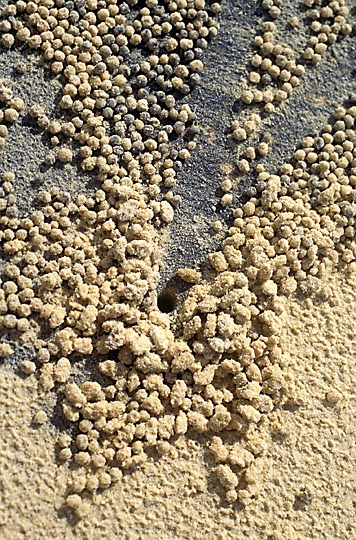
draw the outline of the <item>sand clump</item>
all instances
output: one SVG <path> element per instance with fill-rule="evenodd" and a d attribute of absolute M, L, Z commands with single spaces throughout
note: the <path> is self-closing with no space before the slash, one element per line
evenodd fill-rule
<path fill-rule="evenodd" d="M 281 355 L 280 336 L 284 322 L 285 298 L 298 292 L 308 297 L 327 298 L 330 293 L 324 278 L 335 265 L 351 273 L 355 267 L 354 212 L 355 153 L 354 149 L 355 133 L 352 127 L 356 111 L 355 106 L 338 108 L 331 123 L 326 125 L 318 137 L 306 137 L 291 162 L 282 166 L 280 176 L 263 172 L 258 175 L 257 195 L 234 212 L 235 220 L 220 251 L 211 255 L 210 262 L 219 275 L 211 283 L 196 286 L 191 292 L 178 317 L 184 327 L 182 332 L 202 365 L 209 364 L 197 373 L 199 384 L 206 384 L 206 389 L 214 387 L 228 392 L 218 413 L 216 405 L 205 428 L 214 431 L 233 429 L 244 433 L 259 423 L 262 414 L 271 412 L 283 392 L 283 372 L 280 368 Z M 237 485 L 233 470 L 239 471 L 246 466 L 242 458 L 237 467 L 218 466 L 218 473 L 230 499 L 252 496 L 253 490 L 234 490 Z M 217 462 L 229 462 L 229 456 L 222 441 L 214 437 L 211 448 Z M 217 398 L 205 395 L 205 402 Z M 220 424 L 213 421 L 216 414 L 220 419 Z M 201 418 L 200 430 L 205 423 Z M 200 376 L 207 370 L 206 378 Z M 341 134 L 339 127 L 346 129 Z M 346 130 L 350 139 L 345 138 Z"/>
<path fill-rule="evenodd" d="M 253 104 L 259 106 L 268 114 L 273 113 L 276 107 L 288 99 L 310 66 L 318 64 L 330 46 L 343 36 L 349 34 L 352 30 L 352 26 L 348 21 L 349 9 L 344 0 L 338 1 L 317 2 L 306 0 L 304 2 L 305 17 L 309 37 L 302 50 L 298 53 L 291 47 L 277 41 L 278 24 L 273 21 L 279 16 L 270 12 L 275 8 L 280 9 L 272 1 L 262 2 L 262 6 L 267 10 L 272 20 L 264 22 L 260 33 L 255 36 L 254 43 L 257 51 L 252 58 L 245 89 L 241 92 L 241 99 L 243 103 L 249 105 Z"/>
<path fill-rule="evenodd" d="M 241 181 L 241 179 L 253 172 L 260 173 L 264 165 L 257 163 L 269 153 L 273 141 L 268 131 L 269 118 L 284 106 L 292 96 L 295 89 L 300 85 L 310 69 L 320 64 L 321 60 L 332 45 L 352 32 L 352 26 L 349 21 L 350 11 L 345 1 L 316 2 L 305 0 L 299 10 L 303 17 L 303 27 L 295 16 L 291 18 L 291 25 L 297 35 L 303 36 L 302 43 L 290 45 L 280 39 L 281 29 L 278 20 L 283 8 L 280 2 L 268 0 L 261 3 L 269 19 L 263 22 L 254 39 L 255 53 L 252 57 L 245 78 L 242 82 L 240 94 L 238 100 L 242 106 L 239 116 L 231 122 L 231 138 L 236 144 L 238 157 L 233 166 L 236 173 L 236 178 L 232 175 L 230 180 L 231 186 Z M 221 203 L 224 207 L 233 204 L 233 196 L 229 193 L 222 196 Z M 226 178 L 221 182 L 221 189 L 225 191 Z"/>
<path fill-rule="evenodd" d="M 110 266 L 109 275 L 115 285 L 86 283 L 66 265 L 64 276 L 51 261 L 31 279 L 22 273 L 14 261 L 4 269 L 9 280 L 3 282 L 3 300 L 7 313 L 2 315 L 2 324 L 12 320 L 24 330 L 20 337 L 24 343 L 38 327 L 34 319 L 23 316 L 23 305 L 27 310 L 33 303 L 52 328 L 59 328 L 49 343 L 34 337 L 40 373 L 38 383 L 48 391 L 58 383 L 64 384 L 63 414 L 80 429 L 74 440 L 67 438 L 60 454 L 61 459 L 73 459 L 78 466 L 93 469 L 81 482 L 73 480 L 72 489 L 77 492 L 105 487 L 118 478 L 120 469 L 139 465 L 147 459 L 147 449 L 154 447 L 162 453 L 170 452 L 170 439 L 191 429 L 201 434 L 211 434 L 210 451 L 217 464 L 216 472 L 230 502 L 238 499 L 243 502 L 257 494 L 260 456 L 266 448 L 266 442 L 259 435 L 259 425 L 264 414 L 270 413 L 283 397 L 283 371 L 280 366 L 281 355 L 280 336 L 284 313 L 284 298 L 298 290 L 307 296 L 328 297 L 328 290 L 322 278 L 335 265 L 353 272 L 355 253 L 352 231 L 354 224 L 354 136 L 353 125 L 356 108 L 351 106 L 337 109 L 334 120 L 316 138 L 306 137 L 290 164 L 283 165 L 280 176 L 260 173 L 257 186 L 259 196 L 251 199 L 234 212 L 235 219 L 221 250 L 211 255 L 210 262 L 217 274 L 213 281 L 193 286 L 175 320 L 153 308 L 145 318 L 137 309 L 112 301 L 119 285 L 117 269 Z M 104 385 L 94 381 L 65 383 L 70 376 L 72 356 L 92 354 L 93 349 L 99 357 L 98 369 L 112 382 Z M 63 296 L 61 285 L 66 276 L 73 281 L 74 294 Z M 225 443 L 224 435 L 232 431 L 238 442 Z M 23 239 L 22 251 L 34 256 L 33 242 L 30 250 Z M 5 252 L 11 253 L 12 239 L 4 243 Z M 110 351 L 116 351 L 114 359 L 104 359 Z M 21 293 L 24 289 L 27 302 L 21 302 Z M 86 266 L 93 272 L 94 264 Z M 240 475 L 245 470 L 243 483 Z"/>
<path fill-rule="evenodd" d="M 281 343 L 283 348 L 284 368 L 293 397 L 283 407 L 273 410 L 262 429 L 273 440 L 264 456 L 258 481 L 261 486 L 259 497 L 253 499 L 253 504 L 243 508 L 236 505 L 220 505 L 221 488 L 209 472 L 202 445 L 185 436 L 176 441 L 174 457 L 165 456 L 156 461 L 149 460 L 132 474 L 124 474 L 114 488 L 95 492 L 88 512 L 88 498 L 81 502 L 88 513 L 74 523 L 62 518 L 66 484 L 71 475 L 69 463 L 59 466 L 55 455 L 62 448 L 54 443 L 58 438 L 58 431 L 51 423 L 33 426 L 32 419 L 38 409 L 56 400 L 55 393 L 39 395 L 35 377 L 19 378 L 11 367 L 2 366 L 0 401 L 4 412 L 0 434 L 1 441 L 0 468 L 4 473 L 2 477 L 0 520 L 4 538 L 38 540 L 55 538 L 99 540 L 119 536 L 125 540 L 162 538 L 166 540 L 211 537 L 223 539 L 228 535 L 258 540 L 262 538 L 326 540 L 353 538 L 355 496 L 350 486 L 353 477 L 354 435 L 353 431 L 355 366 L 353 360 L 355 352 L 354 319 L 350 306 L 355 302 L 355 277 L 335 272 L 325 278 L 330 291 L 329 298 L 321 301 L 290 297 L 286 307 L 286 316 Z M 69 435 L 62 434 L 59 442 L 65 445 Z"/>
<path fill-rule="evenodd" d="M 10 126 L 18 121 L 20 117 L 20 115 L 23 111 L 25 106 L 24 102 L 21 98 L 14 96 L 14 95 L 11 89 L 6 83 L 6 81 L 1 80 L 0 83 L 0 151 L 4 148 L 5 144 L 5 140 L 8 134 L 8 126 Z"/>
<path fill-rule="evenodd" d="M 37 3 L 20 1 L 5 8 L 4 15 L 13 21 L 1 26 L 6 46 L 12 46 L 8 34 L 40 52 L 52 72 L 65 78 L 59 107 L 67 114 L 66 122 L 49 118 L 42 106 L 32 105 L 28 111 L 56 148 L 55 158 L 65 166 L 78 156 L 82 170 L 95 172 L 99 187 L 92 196 L 64 192 L 55 187 L 38 193 L 38 207 L 25 217 L 20 215 L 16 202 L 16 175 L 9 171 L 2 174 L 0 238 L 6 258 L 0 290 L 1 357 L 11 355 L 18 345 L 31 349 L 32 357 L 20 365 L 24 375 L 36 374 L 41 392 L 55 391 L 61 398 L 61 412 L 72 428 L 58 438 L 59 460 L 72 460 L 74 472 L 68 482 L 66 505 L 82 518 L 87 510 L 86 493 L 94 494 L 122 478 L 122 472 L 143 465 L 152 454 L 174 455 L 173 441 L 188 433 L 205 439 L 227 502 L 247 504 L 260 491 L 267 441 L 263 428 L 265 419 L 288 395 L 284 380 L 281 334 L 285 316 L 285 298 L 297 293 L 326 299 L 329 293 L 323 278 L 334 266 L 353 273 L 355 266 L 355 104 L 351 102 L 337 109 L 334 116 L 317 137 L 306 137 L 292 159 L 276 175 L 259 168 L 255 195 L 233 213 L 233 222 L 220 249 L 208 257 L 215 277 L 205 281 L 196 269 L 182 268 L 177 275 L 192 285 L 181 308 L 172 315 L 159 310 L 157 289 L 161 259 L 161 227 L 173 221 L 175 176 L 195 144 L 192 140 L 180 148 L 172 141 L 182 134 L 189 140 L 194 134 L 194 112 L 179 100 L 198 84 L 203 65 L 201 58 L 210 38 L 216 36 L 219 3 L 172 1 L 165 8 L 150 0 L 140 10 L 136 3 L 89 2 L 87 7 L 72 12 L 47 0 Z M 233 131 L 235 140 L 246 140 L 260 122 L 258 114 Z M 288 93 L 284 74 L 275 98 L 280 103 Z M 92 377 L 76 365 L 90 360 L 95 367 Z M 125 59 L 140 47 L 141 59 L 132 65 Z M 232 203 L 231 185 L 226 181 L 224 205 Z M 34 423 L 41 424 L 47 420 L 44 410 L 35 414 Z M 268 141 L 262 141 L 256 151 L 262 156 L 268 152 Z M 240 173 L 247 173 L 250 165 L 245 157 L 239 163 Z M 341 35 L 350 29 L 339 21 Z M 271 35 L 260 44 L 273 44 Z M 248 149 L 247 157 L 257 154 Z M 271 23 L 266 32 L 273 33 Z"/>

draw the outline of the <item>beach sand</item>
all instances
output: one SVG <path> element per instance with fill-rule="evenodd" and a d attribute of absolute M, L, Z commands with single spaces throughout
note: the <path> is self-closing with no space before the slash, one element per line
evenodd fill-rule
<path fill-rule="evenodd" d="M 355 304 L 356 279 L 336 273 L 327 277 L 330 298 L 315 302 L 303 299 L 292 299 L 288 303 L 282 342 L 284 351 L 285 375 L 293 400 L 271 413 L 265 423 L 266 433 L 271 433 L 262 474 L 259 480 L 260 494 L 245 508 L 231 506 L 221 503 L 219 488 L 209 476 L 203 448 L 199 443 L 183 438 L 177 442 L 175 458 L 166 457 L 146 463 L 141 469 L 126 475 L 114 486 L 102 493 L 98 493 L 88 505 L 88 515 L 76 521 L 62 508 L 68 468 L 56 462 L 55 449 L 57 431 L 49 422 L 37 428 L 30 424 L 34 415 L 48 400 L 51 407 L 56 396 L 50 394 L 40 397 L 34 377 L 22 378 L 8 368 L 1 368 L 1 452 L 0 456 L 1 484 L 0 529 L 2 538 L 11 540 L 72 539 L 102 540 L 106 539 L 149 540 L 157 538 L 168 540 L 248 538 L 252 540 L 331 540 L 356 538 L 354 524 L 356 500 L 353 487 L 355 454 L 354 421 L 356 410 L 354 382 L 356 378 L 355 354 L 356 350 L 354 313 L 350 307 Z"/>

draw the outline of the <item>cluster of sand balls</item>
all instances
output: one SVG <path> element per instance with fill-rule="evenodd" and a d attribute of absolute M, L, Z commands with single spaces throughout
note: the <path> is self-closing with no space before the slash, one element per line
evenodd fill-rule
<path fill-rule="evenodd" d="M 215 36 L 218 5 L 201 0 L 160 3 L 148 0 L 143 8 L 134 1 L 126 3 L 90 2 L 73 10 L 51 0 L 25 3 L 21 0 L 5 8 L 5 19 L 0 26 L 5 47 L 24 40 L 29 47 L 38 48 L 53 72 L 65 78 L 62 99 L 63 119 L 49 119 L 40 105 L 31 106 L 29 112 L 50 135 L 60 161 L 67 164 L 74 157 L 68 144 L 78 143 L 82 169 L 95 170 L 101 186 L 92 195 L 73 195 L 55 188 L 39 192 L 37 209 L 22 217 L 16 205 L 16 178 L 12 172 L 2 173 L 0 208 L 0 241 L 6 257 L 0 287 L 0 327 L 4 336 L 0 356 L 10 355 L 19 344 L 34 354 L 19 366 L 25 374 L 37 373 L 42 392 L 54 390 L 63 396 L 62 411 L 72 429 L 58 437 L 58 458 L 63 461 L 73 460 L 74 468 L 67 503 L 79 516 L 83 511 L 82 492 L 106 488 L 126 471 L 143 463 L 152 452 L 172 453 L 175 439 L 189 432 L 205 436 L 228 502 L 246 502 L 257 493 L 264 442 L 259 433 L 263 419 L 283 397 L 280 339 L 284 298 L 299 289 L 303 294 L 328 295 L 322 279 L 329 266 L 339 263 L 354 271 L 355 157 L 354 104 L 337 109 L 334 120 L 316 137 L 308 137 L 277 176 L 260 170 L 255 196 L 234 212 L 234 221 L 220 250 L 209 257 L 217 276 L 203 283 L 199 271 L 182 268 L 178 275 L 193 285 L 182 307 L 175 315 L 160 312 L 157 302 L 160 255 L 160 224 L 173 221 L 172 192 L 159 200 L 161 182 L 169 190 L 188 150 L 178 150 L 172 142 L 194 119 L 189 107 L 178 99 L 198 82 L 202 53 L 209 37 Z M 93 377 L 82 368 L 88 362 L 95 366 Z M 263 156 L 265 146 L 256 150 Z"/>
<path fill-rule="evenodd" d="M 262 23 L 261 30 L 254 38 L 255 53 L 251 59 L 247 79 L 243 82 L 240 100 L 247 107 L 230 125 L 232 139 L 236 142 L 239 157 L 235 165 L 234 175 L 229 179 L 224 179 L 220 187 L 225 192 L 225 184 L 229 185 L 228 193 L 224 194 L 221 199 L 222 206 L 232 205 L 233 199 L 231 190 L 236 181 L 249 174 L 254 167 L 257 174 L 264 169 L 261 165 L 253 166 L 253 162 L 266 156 L 269 152 L 271 140 L 269 134 L 263 132 L 265 118 L 274 113 L 276 109 L 288 100 L 307 72 L 308 67 L 318 64 L 329 47 L 338 40 L 352 32 L 352 26 L 348 21 L 350 13 L 345 0 L 318 2 L 311 0 L 304 0 L 306 32 L 310 35 L 304 48 L 298 51 L 278 40 L 278 24 L 272 20 Z M 277 19 L 281 11 L 281 2 L 272 0 L 263 0 L 262 6 L 268 13 L 271 19 Z M 291 26 L 296 29 L 299 25 L 299 19 L 295 16 L 289 20 Z"/>
<path fill-rule="evenodd" d="M 239 143 L 239 150 L 244 141 L 251 143 L 263 126 L 263 118 L 275 112 L 276 108 L 288 100 L 296 87 L 300 85 L 301 81 L 309 66 L 318 64 L 329 47 L 339 39 L 349 34 L 352 30 L 352 25 L 348 22 L 349 12 L 345 0 L 335 1 L 315 2 L 311 0 L 305 0 L 305 24 L 310 35 L 303 50 L 297 51 L 292 47 L 283 43 L 278 40 L 278 24 L 272 20 L 262 23 L 261 32 L 254 37 L 254 44 L 256 51 L 251 60 L 247 79 L 244 83 L 240 98 L 242 103 L 254 110 L 242 115 L 231 123 L 231 138 Z M 245 154 L 237 163 L 237 172 L 240 177 L 249 173 L 251 161 L 257 158 L 265 156 L 268 152 L 268 143 L 262 140 L 257 150 L 250 145 L 241 152 Z M 273 20 L 279 17 L 281 4 L 272 0 L 265 0 L 261 3 Z M 297 17 L 291 17 L 290 24 L 294 29 L 300 25 Z M 226 202 L 231 205 L 232 198 Z M 223 199 L 222 204 L 226 206 Z"/>
<path fill-rule="evenodd" d="M 187 130 L 195 118 L 188 104 L 180 102 L 180 98 L 188 94 L 199 82 L 203 66 L 202 57 L 210 39 L 216 35 L 218 27 L 216 16 L 220 9 L 219 2 L 192 1 L 182 0 L 160 3 L 156 0 L 120 2 L 97 0 L 85 3 L 69 3 L 48 1 L 26 2 L 22 0 L 3 8 L 4 19 L 1 23 L 2 39 L 7 47 L 24 42 L 29 48 L 38 50 L 53 73 L 61 75 L 63 83 L 63 93 L 59 103 L 66 121 L 49 118 L 42 106 L 32 106 L 30 113 L 37 121 L 40 128 L 48 132 L 51 142 L 55 147 L 74 141 L 80 146 L 79 154 L 82 170 L 99 172 L 101 178 L 130 175 L 133 169 L 140 180 L 151 184 L 149 192 L 151 197 L 159 195 L 161 184 L 168 188 L 172 187 L 176 173 L 194 146 L 193 142 L 180 150 L 168 145 L 169 141 L 184 134 L 188 140 L 194 135 L 194 129 Z M 58 149 L 54 157 L 65 164 L 73 159 L 72 149 L 64 147 Z"/>
<path fill-rule="evenodd" d="M 263 461 L 258 457 L 263 449 L 263 442 L 256 438 L 256 429 L 263 414 L 271 411 L 283 394 L 283 371 L 280 366 L 282 355 L 280 339 L 284 310 L 284 299 L 295 293 L 327 300 L 330 293 L 325 277 L 330 269 L 337 266 L 348 272 L 354 272 L 356 268 L 355 222 L 356 208 L 356 134 L 355 130 L 356 106 L 350 102 L 348 107 L 340 107 L 335 111 L 333 121 L 325 126 L 319 136 L 305 137 L 290 162 L 283 165 L 278 175 L 263 171 L 257 177 L 256 196 L 234 211 L 235 218 L 221 249 L 210 256 L 210 262 L 218 276 L 211 282 L 198 284 L 192 289 L 180 312 L 177 316 L 182 337 L 190 347 L 199 366 L 191 365 L 193 387 L 198 395 L 193 397 L 194 420 L 188 416 L 188 424 L 198 431 L 215 434 L 210 443 L 210 450 L 217 464 L 217 475 L 226 492 L 227 500 L 245 502 L 255 494 L 258 487 L 258 470 Z M 224 430 L 243 433 L 244 437 L 238 444 L 224 444 Z"/>
<path fill-rule="evenodd" d="M 5 140 L 8 134 L 8 126 L 13 124 L 19 120 L 20 115 L 24 109 L 24 103 L 22 99 L 14 96 L 12 90 L 6 82 L 7 81 L 0 80 L 0 151 L 4 148 L 5 144 Z"/>
<path fill-rule="evenodd" d="M 279 17 L 281 13 L 282 0 L 262 0 L 262 8 L 267 11 L 271 18 L 275 19 Z"/>
<path fill-rule="evenodd" d="M 153 447 L 161 453 L 171 452 L 171 439 L 190 431 L 210 436 L 210 451 L 217 464 L 216 472 L 230 502 L 237 500 L 244 503 L 256 494 L 264 442 L 257 436 L 263 414 L 270 412 L 283 396 L 280 337 L 284 310 L 283 299 L 298 290 L 309 296 L 328 297 L 328 288 L 323 277 L 331 266 L 340 265 L 350 271 L 355 271 L 356 134 L 354 128 L 356 105 L 336 109 L 334 120 L 317 137 L 306 137 L 290 162 L 282 167 L 279 175 L 259 173 L 256 196 L 234 211 L 234 222 L 219 252 L 211 254 L 210 261 L 217 274 L 214 280 L 194 285 L 175 319 L 158 311 L 155 296 L 155 278 L 159 269 L 152 263 L 150 249 L 155 249 L 154 228 L 147 223 L 147 207 L 142 203 L 142 222 L 129 225 L 127 237 L 120 236 L 114 244 L 115 229 L 104 208 L 108 200 L 103 189 L 96 196 L 102 206 L 96 212 L 94 201 L 81 195 L 75 203 L 65 201 L 65 194 L 42 192 L 43 209 L 22 220 L 1 216 L 3 247 L 12 259 L 5 269 L 5 278 L 2 284 L 2 327 L 20 330 L 22 341 L 28 344 L 42 317 L 56 333 L 49 343 L 36 338 L 34 364 L 40 366 L 40 385 L 48 391 L 60 382 L 64 393 L 63 414 L 78 427 L 73 436 L 61 435 L 59 458 L 65 460 L 73 458 L 78 467 L 73 477 L 68 503 L 75 511 L 81 512 L 79 492 L 107 487 L 120 477 L 120 471 L 143 463 Z M 68 382 L 72 363 L 77 357 L 90 355 L 94 349 L 100 373 L 107 381 Z M 8 173 L 2 178 L 10 197 L 13 176 Z M 181 276 L 194 282 L 201 277 L 184 269 Z M 234 433 L 237 443 L 224 443 L 226 433 Z M 139 215 L 140 201 L 137 197 L 135 220 Z M 80 232 L 75 230 L 75 223 L 80 223 Z M 122 199 L 120 209 L 128 208 Z M 102 240 L 93 242 L 95 235 Z"/>
<path fill-rule="evenodd" d="M 301 77 L 305 74 L 306 68 L 309 64 L 314 65 L 318 64 L 330 45 L 334 43 L 341 37 L 351 33 L 352 27 L 348 22 L 349 10 L 344 0 L 322 2 L 311 2 L 307 0 L 303 3 L 311 8 L 306 13 L 309 26 L 308 30 L 312 34 L 308 41 L 304 50 L 299 54 L 291 47 L 276 41 L 277 31 L 277 25 L 272 20 L 262 23 L 262 33 L 255 36 L 254 43 L 257 50 L 251 60 L 251 66 L 248 76 L 248 88 L 242 91 L 241 98 L 242 102 L 248 105 L 254 104 L 263 108 L 264 112 L 271 113 L 275 111 L 275 106 L 287 100 L 295 87 L 299 85 Z"/>

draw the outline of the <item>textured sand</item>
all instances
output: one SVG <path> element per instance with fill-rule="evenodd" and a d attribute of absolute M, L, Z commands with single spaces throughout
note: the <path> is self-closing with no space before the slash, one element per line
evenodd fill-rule
<path fill-rule="evenodd" d="M 69 540 L 73 539 L 174 540 L 226 539 L 277 540 L 355 540 L 356 494 L 354 486 L 355 440 L 355 319 L 354 312 L 356 279 L 336 273 L 325 278 L 323 299 L 312 300 L 303 298 L 288 300 L 283 332 L 284 370 L 290 399 L 284 406 L 265 416 L 261 424 L 268 446 L 259 480 L 259 495 L 245 508 L 224 503 L 224 493 L 212 473 L 205 445 L 185 438 L 178 440 L 171 454 L 156 461 L 150 460 L 139 470 L 124 475 L 123 479 L 106 491 L 87 499 L 87 513 L 80 521 L 70 515 L 64 506 L 71 465 L 60 464 L 56 455 L 57 428 L 50 421 L 41 426 L 33 424 L 34 415 L 43 408 L 51 416 L 58 396 L 53 392 L 38 395 L 36 375 L 25 377 L 16 372 L 16 360 L 0 367 L 0 540 Z M 192 101 L 205 134 L 192 160 L 182 172 L 177 192 L 183 196 L 181 211 L 172 225 L 166 265 L 162 270 L 162 282 L 167 282 L 182 263 L 201 260 L 215 247 L 207 232 L 214 219 L 224 217 L 212 204 L 220 178 L 235 158 L 236 150 L 222 142 L 237 97 L 251 42 L 261 17 L 253 2 L 233 1 L 224 5 L 221 33 L 207 56 L 205 80 Z M 351 60 L 354 50 L 354 33 L 335 45 L 324 62 L 310 72 L 283 112 L 270 127 L 274 142 L 266 162 L 276 171 L 301 136 L 321 125 L 332 110 L 346 99 L 355 87 Z M 31 202 L 38 169 L 48 150 L 38 132 L 28 123 L 21 123 L 9 133 L 1 162 L 6 169 L 17 173 L 20 208 L 26 211 Z M 49 79 L 35 56 L 25 56 L 18 49 L 1 54 L 0 76 L 14 77 L 13 66 L 25 57 L 27 71 L 25 77 L 15 76 L 15 88 L 30 106 L 36 101 L 47 103 L 48 112 L 53 112 L 55 96 L 60 90 L 57 81 Z M 89 175 L 78 176 L 75 169 L 70 167 L 41 172 L 41 185 L 65 187 L 75 179 L 75 189 L 88 188 Z M 296 36 L 305 35 L 286 28 L 282 37 L 298 46 Z M 286 2 L 287 17 L 300 8 L 299 2 Z"/>
<path fill-rule="evenodd" d="M 89 513 L 82 521 L 72 521 L 62 509 L 65 481 L 68 471 L 55 460 L 56 429 L 48 423 L 40 427 L 30 425 L 34 414 L 43 405 L 52 406 L 37 394 L 34 376 L 24 380 L 7 368 L 1 367 L 0 407 L 3 411 L 0 432 L 0 537 L 5 540 L 70 539 L 74 538 L 99 540 L 110 538 L 131 539 L 216 539 L 239 538 L 281 540 L 337 539 L 350 540 L 356 538 L 354 526 L 356 501 L 354 486 L 355 441 L 354 420 L 356 409 L 354 383 L 356 376 L 355 355 L 356 349 L 354 312 L 356 279 L 334 274 L 328 278 L 329 298 L 316 301 L 296 299 L 289 302 L 284 331 L 285 372 L 293 399 L 283 409 L 274 411 L 265 423 L 265 430 L 273 434 L 265 462 L 265 470 L 260 479 L 261 493 L 247 508 L 225 507 L 220 502 L 219 489 L 209 477 L 202 448 L 198 443 L 182 440 L 178 443 L 176 456 L 145 464 L 144 468 L 126 476 L 114 486 L 88 503 Z"/>

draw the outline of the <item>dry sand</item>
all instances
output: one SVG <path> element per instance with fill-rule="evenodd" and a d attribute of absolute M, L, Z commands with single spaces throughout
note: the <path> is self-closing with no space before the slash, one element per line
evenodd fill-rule
<path fill-rule="evenodd" d="M 356 500 L 354 487 L 355 439 L 354 435 L 356 366 L 354 361 L 356 349 L 354 312 L 356 279 L 335 274 L 327 278 L 329 297 L 320 302 L 296 298 L 288 302 L 283 339 L 286 376 L 293 400 L 271 413 L 265 423 L 265 431 L 272 434 L 265 460 L 265 470 L 260 479 L 261 487 L 260 495 L 246 508 L 225 506 L 221 502 L 219 490 L 210 477 L 203 449 L 197 442 L 182 439 L 176 444 L 177 456 L 148 462 L 142 469 L 127 475 L 112 488 L 96 496 L 89 506 L 89 514 L 80 521 L 72 521 L 62 509 L 67 470 L 65 466 L 58 465 L 55 458 L 56 429 L 48 423 L 36 428 L 30 423 L 36 411 L 43 406 L 43 399 L 38 393 L 34 375 L 24 380 L 8 368 L 1 368 L 1 407 L 3 411 L 0 433 L 2 450 L 0 456 L 0 537 L 5 540 L 75 539 L 99 539 L 115 538 L 134 540 L 159 538 L 163 540 L 248 538 L 252 540 L 321 540 L 350 540 L 356 538 L 354 525 Z"/>
<path fill-rule="evenodd" d="M 73 539 L 168 540 L 232 539 L 267 540 L 355 540 L 356 494 L 354 486 L 355 440 L 355 318 L 354 314 L 356 277 L 334 271 L 323 277 L 324 297 L 283 297 L 285 311 L 281 341 L 283 353 L 281 365 L 286 382 L 287 400 L 264 415 L 259 425 L 260 440 L 266 440 L 266 451 L 259 460 L 261 470 L 256 487 L 257 494 L 246 507 L 239 503 L 227 504 L 225 493 L 213 472 L 214 468 L 203 437 L 180 436 L 173 444 L 169 454 L 157 460 L 152 457 L 134 472 L 125 472 L 122 479 L 105 491 L 82 495 L 84 500 L 82 520 L 74 516 L 65 505 L 74 466 L 72 460 L 62 465 L 58 459 L 58 417 L 53 421 L 53 411 L 59 411 L 57 390 L 40 393 L 37 374 L 23 376 L 17 369 L 18 359 L 0 365 L 0 540 L 69 540 Z M 170 229 L 171 241 L 160 281 L 167 282 L 176 272 L 176 266 L 204 260 L 207 253 L 214 249 L 213 240 L 200 237 L 217 217 L 229 221 L 223 210 L 219 213 L 211 201 L 222 176 L 233 172 L 229 162 L 236 161 L 236 151 L 220 142 L 230 122 L 240 88 L 239 80 L 246 64 L 245 56 L 260 18 L 259 10 L 250 9 L 250 2 L 226 2 L 222 18 L 222 32 L 208 60 L 205 83 L 194 98 L 199 120 L 205 127 L 205 137 L 192 162 L 182 171 L 177 192 L 183 195 L 182 208 Z M 355 84 L 350 71 L 354 33 L 334 46 L 332 54 L 312 72 L 271 126 L 273 145 L 266 162 L 276 171 L 301 135 L 320 127 L 332 110 L 347 99 Z M 6 170 L 14 169 L 19 178 L 17 185 L 21 210 L 26 210 L 37 187 L 31 184 L 47 151 L 39 132 L 35 133 L 28 119 L 9 132 L 2 160 Z M 15 89 L 28 105 L 33 105 L 33 99 L 53 105 L 58 88 L 47 76 L 35 55 L 26 57 L 26 77 L 16 76 Z M 75 187 L 80 190 L 88 179 L 86 173 L 78 176 L 71 166 L 41 171 L 46 188 L 55 185 L 64 187 L 75 178 Z M 12 50 L 2 54 L 1 78 L 23 57 L 22 51 Z M 306 34 L 285 23 L 282 39 L 299 46 Z M 299 2 L 287 2 L 282 21 L 300 12 Z M 32 422 L 39 411 L 47 411 L 49 420 L 40 425 Z M 221 235 L 216 235 L 214 242 L 219 244 L 225 232 L 225 224 Z M 245 189 L 254 178 L 252 173 L 245 183 Z"/>

